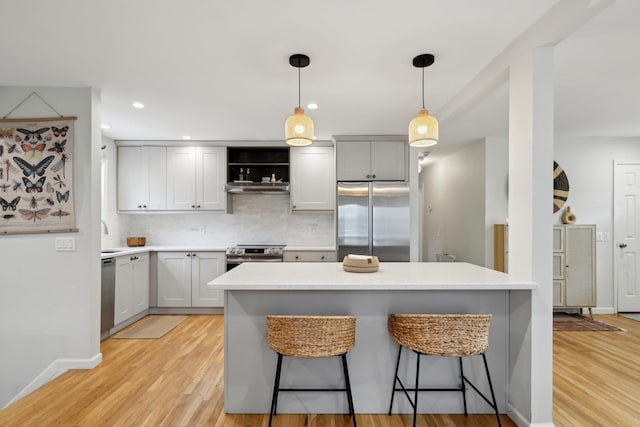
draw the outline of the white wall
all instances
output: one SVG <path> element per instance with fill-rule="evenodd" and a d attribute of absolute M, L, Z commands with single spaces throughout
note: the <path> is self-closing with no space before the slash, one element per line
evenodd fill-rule
<path fill-rule="evenodd" d="M 613 239 L 613 160 L 640 160 L 640 138 L 571 138 L 556 136 L 554 160 L 563 168 L 568 178 L 570 186 L 569 197 L 563 208 L 555 214 L 556 223 L 561 224 L 560 218 L 565 206 L 570 206 L 577 219 L 576 224 L 595 224 L 598 232 L 608 232 Z M 596 243 L 597 268 L 597 312 L 612 312 L 614 304 L 613 257 L 614 241 Z"/>
<path fill-rule="evenodd" d="M 34 90 L 64 116 L 76 116 L 73 160 L 74 174 L 74 193 L 77 233 L 61 233 L 0 236 L 0 409 L 16 398 L 38 387 L 67 369 L 94 367 L 101 359 L 99 344 L 99 299 L 100 291 L 99 236 L 99 95 L 88 88 L 48 88 L 0 87 L 0 114 L 6 114 Z M 56 117 L 52 111 L 34 96 L 11 114 L 11 118 Z M 75 237 L 76 252 L 55 252 L 56 236 Z"/>
<path fill-rule="evenodd" d="M 446 253 L 456 255 L 456 260 L 483 266 L 485 262 L 485 147 L 484 141 L 478 141 L 436 162 L 423 167 L 421 177 L 424 187 L 424 210 L 425 222 L 424 226 L 423 257 L 424 261 L 436 261 L 436 253 Z"/>
<path fill-rule="evenodd" d="M 508 139 L 506 135 L 489 137 L 485 138 L 485 161 L 486 165 L 485 174 L 485 261 L 484 267 L 494 268 L 494 224 L 504 224 L 508 215 Z"/>

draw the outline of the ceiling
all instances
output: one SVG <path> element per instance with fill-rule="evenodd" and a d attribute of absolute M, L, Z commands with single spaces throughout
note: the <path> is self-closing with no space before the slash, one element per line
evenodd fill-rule
<path fill-rule="evenodd" d="M 121 0 L 99 1 L 73 0 L 3 0 L 3 23 L 0 27 L 0 85 L 95 87 L 102 93 L 102 122 L 112 127 L 103 133 L 115 140 L 180 140 L 185 134 L 196 140 L 283 140 L 284 121 L 298 103 L 298 72 L 287 61 L 293 52 L 310 55 L 311 65 L 301 71 L 302 105 L 315 101 L 320 108 L 307 112 L 314 120 L 317 139 L 324 140 L 336 135 L 406 134 L 409 121 L 421 105 L 421 71 L 411 66 L 412 57 L 422 53 L 435 54 L 435 64 L 425 70 L 425 105 L 437 117 L 440 110 L 518 37 L 549 11 L 558 0 L 446 0 L 404 0 L 396 3 L 383 0 L 270 1 L 158 0 Z M 617 0 L 556 47 L 556 127 L 559 132 L 575 135 L 640 136 L 640 55 L 629 53 L 640 40 L 640 28 L 635 21 L 640 14 L 640 1 Z M 440 150 L 506 129 L 508 88 L 505 83 L 482 102 L 455 121 L 442 127 Z M 146 104 L 142 110 L 132 108 L 134 100 Z M 600 0 L 560 0 L 597 4 Z"/>

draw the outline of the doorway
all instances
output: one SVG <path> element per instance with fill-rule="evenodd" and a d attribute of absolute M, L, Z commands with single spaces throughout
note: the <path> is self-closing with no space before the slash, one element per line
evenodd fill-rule
<path fill-rule="evenodd" d="M 617 312 L 640 312 L 640 263 L 638 235 L 640 231 L 640 161 L 614 162 L 614 248 L 614 278 L 617 295 Z"/>

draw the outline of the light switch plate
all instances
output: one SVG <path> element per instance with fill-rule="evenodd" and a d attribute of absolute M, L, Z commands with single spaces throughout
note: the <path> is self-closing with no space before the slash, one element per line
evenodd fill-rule
<path fill-rule="evenodd" d="M 56 237 L 55 244 L 55 250 L 59 252 L 62 251 L 74 251 L 76 250 L 75 243 L 75 237 Z"/>

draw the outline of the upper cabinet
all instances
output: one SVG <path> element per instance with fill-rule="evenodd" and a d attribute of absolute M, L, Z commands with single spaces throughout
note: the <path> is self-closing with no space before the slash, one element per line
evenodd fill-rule
<path fill-rule="evenodd" d="M 333 147 L 310 146 L 306 147 L 291 147 L 291 207 L 293 211 L 326 210 L 333 210 L 335 205 L 334 153 Z"/>
<path fill-rule="evenodd" d="M 404 141 L 336 141 L 336 148 L 337 165 L 336 176 L 338 181 L 370 181 L 377 180 L 402 181 L 406 180 L 407 146 Z"/>
<path fill-rule="evenodd" d="M 166 147 L 146 146 L 124 146 L 118 148 L 118 209 L 122 211 L 135 211 L 162 210 L 166 209 L 166 180 L 167 174 Z"/>
<path fill-rule="evenodd" d="M 225 147 L 167 147 L 167 185 L 166 189 L 167 199 L 166 205 L 168 210 L 224 210 L 226 206 L 226 196 L 224 192 L 226 153 Z"/>

